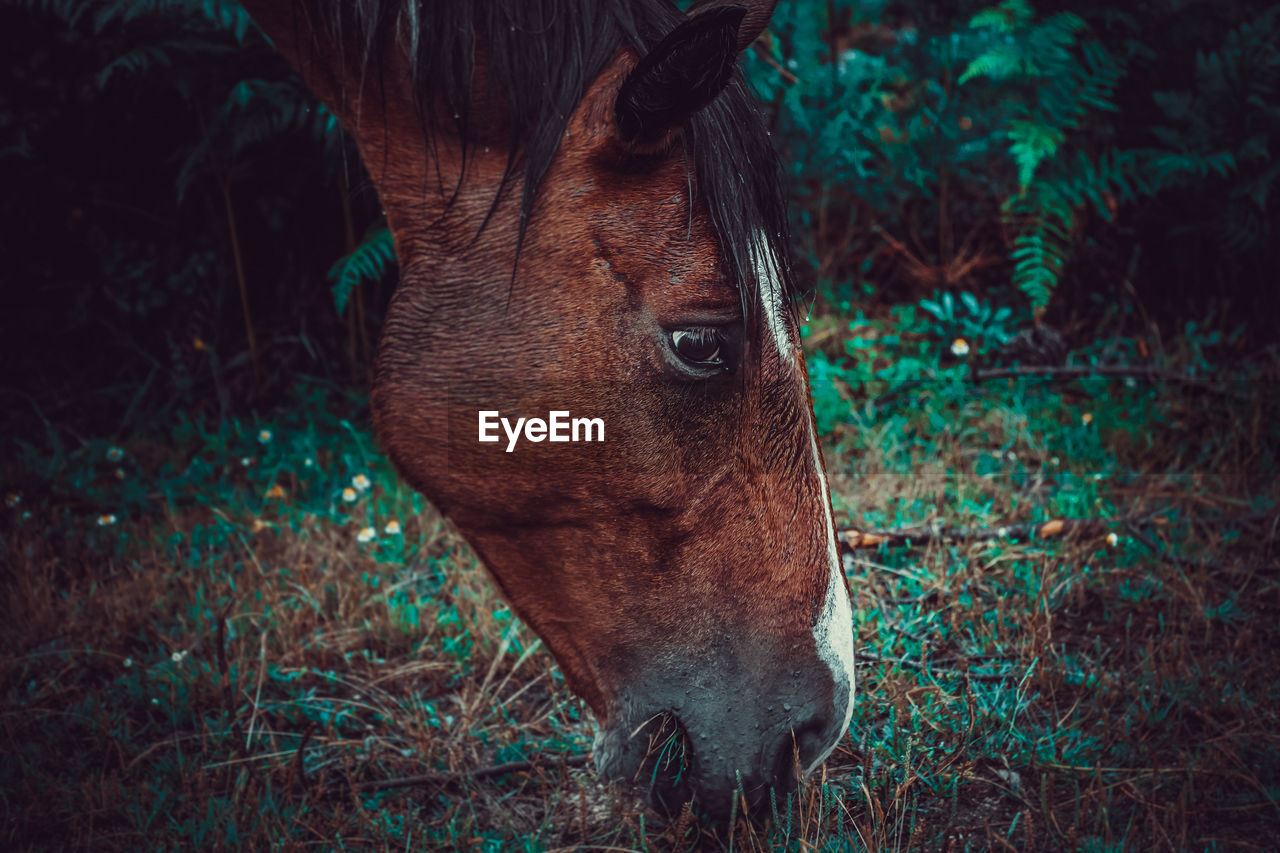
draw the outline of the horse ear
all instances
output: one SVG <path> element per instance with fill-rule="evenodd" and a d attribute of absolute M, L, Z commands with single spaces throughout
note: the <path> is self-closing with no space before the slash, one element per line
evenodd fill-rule
<path fill-rule="evenodd" d="M 746 4 L 746 13 L 738 29 L 738 51 L 745 50 L 763 32 L 772 16 L 778 0 L 744 0 Z M 685 11 L 691 19 L 712 8 L 723 4 L 723 0 L 697 0 Z"/>
<path fill-rule="evenodd" d="M 696 15 L 676 28 L 640 61 L 621 86 L 614 107 L 616 127 L 623 143 L 629 146 L 653 144 L 712 101 L 728 83 L 741 47 L 739 31 L 748 10 L 740 4 L 716 7 Z"/>

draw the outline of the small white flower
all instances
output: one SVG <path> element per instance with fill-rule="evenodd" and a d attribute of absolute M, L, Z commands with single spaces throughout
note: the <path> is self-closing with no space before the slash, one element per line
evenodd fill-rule
<path fill-rule="evenodd" d="M 1009 450 L 1006 454 L 1006 458 L 1010 461 L 1017 461 L 1017 455 L 1015 451 Z"/>
<path fill-rule="evenodd" d="M 17 493 L 8 493 L 5 498 L 5 503 L 6 507 L 11 508 L 17 507 L 21 503 L 22 499 L 21 495 Z"/>
<path fill-rule="evenodd" d="M 117 523 L 117 517 L 115 514 L 107 513 L 108 514 L 103 514 L 98 517 L 97 522 L 98 526 L 102 527 L 111 526 Z"/>
<path fill-rule="evenodd" d="M 361 492 L 363 492 L 369 489 L 371 485 L 369 478 L 363 474 L 357 474 L 352 479 L 352 485 Z"/>
<path fill-rule="evenodd" d="M 118 447 L 112 446 L 107 449 L 105 456 L 109 462 L 119 462 L 124 456 L 124 451 Z"/>
<path fill-rule="evenodd" d="M 123 661 L 124 668 L 131 668 L 133 665 L 133 659 L 130 657 L 126 657 Z"/>
<path fill-rule="evenodd" d="M 384 532 L 389 535 L 398 535 L 402 532 L 402 528 L 399 522 L 395 520 L 392 520 L 387 523 L 384 528 Z"/>
<path fill-rule="evenodd" d="M 240 461 L 243 467 L 250 467 L 253 463 L 253 459 L 248 456 L 243 456 Z"/>
<path fill-rule="evenodd" d="M 957 338 L 952 343 L 950 349 L 954 356 L 961 357 L 965 356 L 970 352 L 970 347 L 967 341 L 963 338 Z"/>
<path fill-rule="evenodd" d="M 171 661 L 174 663 L 180 663 L 184 656 L 182 652 L 178 651 L 174 651 L 171 655 Z"/>
<path fill-rule="evenodd" d="M 1001 538 L 1006 538 L 1009 533 L 1008 528 L 1003 526 L 997 529 L 997 536 Z"/>
<path fill-rule="evenodd" d="M 1054 456 L 1049 460 L 1051 467 L 1059 467 L 1060 463 L 1060 460 L 1058 456 Z"/>
<path fill-rule="evenodd" d="M 158 698 L 153 697 L 150 701 L 152 705 L 154 705 L 158 706 L 159 702 Z"/>
<path fill-rule="evenodd" d="M 1114 547 L 1118 545 L 1119 539 L 1118 534 L 1112 532 L 1107 535 L 1106 539 L 1108 546 Z"/>
<path fill-rule="evenodd" d="M 270 429 L 261 429 L 258 435 L 258 439 L 259 443 L 266 444 L 272 441 L 273 435 Z"/>
<path fill-rule="evenodd" d="M 304 467 L 309 468 L 313 467 L 315 463 L 313 459 L 309 457 L 306 457 L 303 462 Z"/>
<path fill-rule="evenodd" d="M 372 541 L 376 536 L 376 531 L 372 526 L 368 526 L 361 529 L 358 534 L 357 538 L 359 542 L 364 543 Z"/>
<path fill-rule="evenodd" d="M 356 490 L 350 487 L 345 487 L 342 492 L 342 500 L 349 503 L 355 502 L 358 496 Z"/>

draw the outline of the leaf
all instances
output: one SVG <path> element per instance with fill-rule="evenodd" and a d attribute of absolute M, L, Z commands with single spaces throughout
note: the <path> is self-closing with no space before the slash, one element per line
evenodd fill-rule
<path fill-rule="evenodd" d="M 1031 183 L 1040 164 L 1045 160 L 1054 157 L 1065 138 L 1062 130 L 1040 121 L 1015 119 L 1010 123 L 1007 133 L 1011 142 L 1009 152 L 1018 170 L 1019 185 L 1025 190 Z"/>
<path fill-rule="evenodd" d="M 391 233 L 385 224 L 379 224 L 369 231 L 362 242 L 350 253 L 337 261 L 329 271 L 328 277 L 331 282 L 336 309 L 339 315 L 343 313 L 352 291 L 359 285 L 380 279 L 386 272 L 388 266 L 395 262 L 394 240 Z"/>

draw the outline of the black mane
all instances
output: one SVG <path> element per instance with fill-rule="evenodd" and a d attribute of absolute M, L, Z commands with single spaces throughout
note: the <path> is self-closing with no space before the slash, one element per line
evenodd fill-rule
<path fill-rule="evenodd" d="M 555 154 L 568 119 L 589 85 L 625 43 L 643 55 L 687 17 L 669 0 L 302 0 L 327 28 L 335 43 L 360 46 L 361 73 L 378 65 L 381 46 L 396 43 L 408 54 L 414 91 L 419 104 L 441 104 L 453 121 L 466 152 L 473 92 L 472 73 L 477 42 L 484 41 L 488 92 L 504 94 L 511 137 L 505 178 L 524 177 L 519 235 L 521 240 L 541 181 Z M 694 166 L 694 189 L 706 199 L 717 235 L 735 280 L 753 294 L 757 283 L 752 254 L 757 232 L 763 234 L 777 259 L 786 294 L 796 292 L 789 261 L 787 216 L 779 167 L 763 122 L 739 70 L 717 100 L 688 120 L 684 138 Z"/>

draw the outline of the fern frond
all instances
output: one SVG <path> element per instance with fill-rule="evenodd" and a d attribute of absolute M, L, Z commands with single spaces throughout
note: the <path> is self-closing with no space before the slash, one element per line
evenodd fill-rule
<path fill-rule="evenodd" d="M 992 47 L 971 61 L 959 78 L 960 85 L 976 77 L 984 77 L 995 80 L 1013 79 L 1028 76 L 1033 76 L 1036 72 L 1033 66 L 1027 62 L 1021 52 L 1012 44 L 1000 44 Z"/>
<path fill-rule="evenodd" d="M 95 4 L 90 0 L 0 0 L 0 5 L 21 9 L 31 13 L 49 15 L 70 25 L 74 25 Z"/>
<path fill-rule="evenodd" d="M 286 133 L 300 132 L 307 133 L 326 150 L 328 162 L 339 162 L 338 151 L 345 142 L 345 135 L 333 114 L 297 85 L 296 80 L 274 81 L 252 78 L 239 81 L 232 86 L 219 109 L 211 117 L 205 136 L 191 151 L 181 167 L 176 182 L 179 198 L 184 197 L 191 184 L 212 161 L 233 162 L 251 148 Z"/>
<path fill-rule="evenodd" d="M 1037 168 L 1044 160 L 1053 158 L 1064 140 L 1064 135 L 1061 129 L 1035 120 L 1016 119 L 1011 121 L 1007 133 L 1010 142 L 1009 153 L 1017 168 L 1019 184 L 1024 190 L 1031 184 Z"/>
<path fill-rule="evenodd" d="M 974 29 L 987 28 L 1000 32 L 1012 32 L 1026 26 L 1035 14 L 1026 0 L 1005 0 L 997 6 L 980 11 L 971 18 L 969 26 Z"/>
<path fill-rule="evenodd" d="M 244 45 L 252 33 L 257 33 L 254 22 L 242 5 L 234 0 L 87 0 L 75 14 L 88 20 L 93 34 L 100 34 L 110 28 L 127 26 L 142 21 L 160 21 L 178 24 L 189 31 L 228 36 L 235 44 Z"/>
<path fill-rule="evenodd" d="M 342 314 L 353 290 L 360 285 L 381 279 L 385 274 L 389 265 L 396 263 L 393 236 L 385 224 L 380 224 L 369 231 L 361 243 L 350 253 L 337 261 L 329 271 L 328 277 L 331 282 L 337 313 Z"/>
<path fill-rule="evenodd" d="M 105 89 L 114 78 L 148 73 L 161 69 L 171 69 L 181 61 L 188 61 L 200 56 L 207 60 L 212 57 L 229 55 L 235 51 L 233 45 L 196 39 L 187 38 L 173 40 L 140 46 L 114 59 L 98 72 L 96 82 L 99 89 Z"/>

